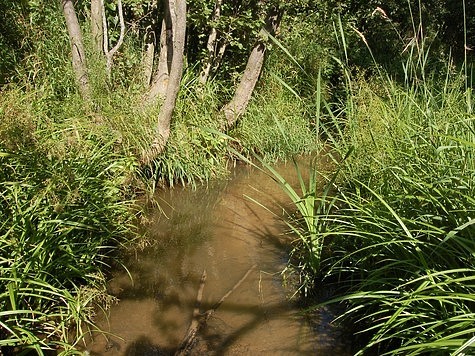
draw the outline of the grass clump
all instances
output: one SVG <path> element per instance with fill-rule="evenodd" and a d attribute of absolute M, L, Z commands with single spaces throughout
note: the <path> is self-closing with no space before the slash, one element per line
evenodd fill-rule
<path fill-rule="evenodd" d="M 342 132 L 337 149 L 344 153 L 351 146 L 355 151 L 345 164 L 344 173 L 338 187 L 337 199 L 331 212 L 321 217 L 327 227 L 327 235 L 332 253 L 322 263 L 325 267 L 321 272 L 325 280 L 336 283 L 344 293 L 333 301 L 344 301 L 348 308 L 343 317 L 348 317 L 367 338 L 367 343 L 358 353 L 403 354 L 452 353 L 472 345 L 474 313 L 475 273 L 473 255 L 475 248 L 473 237 L 475 219 L 473 148 L 474 118 L 464 104 L 464 90 L 451 90 L 447 84 L 439 88 L 436 82 L 402 87 L 389 81 L 386 96 L 365 90 L 365 105 L 356 103 L 355 112 Z"/>
<path fill-rule="evenodd" d="M 231 138 L 221 132 L 220 109 L 221 103 L 219 99 L 220 93 L 223 89 L 217 82 L 211 81 L 202 86 L 190 70 L 185 74 L 174 114 L 171 131 L 171 136 L 164 153 L 155 160 L 155 173 L 169 183 L 194 184 L 214 178 L 226 176 L 229 157 L 227 150 L 228 145 Z"/>
<path fill-rule="evenodd" d="M 288 91 L 281 80 L 270 73 L 263 79 L 266 83 L 265 88 L 260 88 L 259 93 L 251 102 L 247 111 L 230 134 L 239 141 L 242 148 L 242 152 L 247 155 L 256 154 L 262 157 L 268 162 L 287 159 L 293 155 L 302 154 L 308 154 L 318 149 L 320 144 L 312 123 L 309 118 L 308 105 Z"/>
<path fill-rule="evenodd" d="M 118 181 L 122 180 L 127 162 L 104 154 L 104 149 L 98 148 L 88 156 L 74 151 L 62 158 L 42 156 L 37 152 L 10 153 L 0 149 L 0 163 L 2 167 L 0 191 L 2 223 L 0 229 L 0 248 L 2 252 L 0 267 L 0 295 L 1 315 L 0 332 L 2 336 L 0 346 L 14 346 L 20 349 L 26 348 L 45 349 L 64 347 L 73 339 L 76 343 L 83 335 L 83 322 L 91 323 L 93 302 L 106 297 L 104 272 L 110 261 L 111 251 L 130 233 L 129 226 L 131 216 L 129 203 L 122 201 Z M 78 333 L 70 339 L 69 332 Z"/>
<path fill-rule="evenodd" d="M 341 318 L 350 324 L 360 338 L 361 346 L 357 353 L 370 355 L 465 354 L 472 353 L 475 342 L 475 264 L 474 256 L 475 250 L 475 179 L 475 119 L 471 105 L 471 91 L 449 63 L 443 76 L 416 61 L 422 55 L 417 53 L 415 62 L 406 61 L 418 70 L 408 71 L 404 82 L 397 82 L 381 70 L 374 77 L 355 76 L 342 64 L 346 79 L 346 100 L 341 103 L 329 103 L 321 96 L 323 112 L 318 118 L 319 132 L 332 146 L 331 155 L 338 171 L 329 175 L 319 189 L 314 188 L 316 180 L 311 180 L 298 192 L 288 187 L 288 183 L 280 179 L 277 172 L 269 171 L 291 198 L 299 214 L 289 222 L 296 236 L 293 255 L 299 258 L 293 267 L 304 274 L 302 290 L 331 287 L 335 292 L 332 299 L 320 304 L 341 303 L 346 309 Z M 318 240 L 318 249 L 310 242 Z"/>
<path fill-rule="evenodd" d="M 128 200 L 123 188 L 127 185 L 135 166 L 132 158 L 114 152 L 114 141 L 99 140 L 91 124 L 88 131 L 71 120 L 53 126 L 38 113 L 34 117 L 31 100 L 14 100 L 14 98 L 24 99 L 23 93 L 12 90 L 2 98 L 1 107 L 0 148 L 0 251 L 0 347 L 3 353 L 35 350 L 38 355 L 50 350 L 69 353 L 93 325 L 94 305 L 112 302 L 105 289 L 107 268 L 112 261 L 113 250 L 132 236 L 132 201 Z M 10 122 L 23 123 L 16 126 Z"/>

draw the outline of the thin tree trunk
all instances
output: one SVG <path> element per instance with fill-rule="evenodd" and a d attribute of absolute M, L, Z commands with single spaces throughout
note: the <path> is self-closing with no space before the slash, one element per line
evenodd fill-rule
<path fill-rule="evenodd" d="M 242 77 L 233 97 L 230 102 L 225 105 L 222 109 L 225 115 L 227 128 L 233 126 L 241 115 L 245 112 L 252 95 L 254 89 L 261 72 L 264 61 L 266 49 L 266 40 L 265 38 L 267 33 L 275 34 L 280 24 L 283 13 L 279 8 L 273 7 L 270 11 L 267 18 L 265 28 L 260 33 L 261 39 L 252 50 Z"/>
<path fill-rule="evenodd" d="M 213 63 L 213 67 L 211 69 L 212 72 L 215 73 L 217 72 L 220 65 L 226 49 L 228 44 L 228 41 L 225 39 L 223 37 L 218 45 L 218 48 L 216 56 Z"/>
<path fill-rule="evenodd" d="M 91 28 L 93 44 L 96 54 L 102 54 L 103 48 L 103 29 L 102 14 L 104 10 L 103 7 L 103 0 L 91 0 Z"/>
<path fill-rule="evenodd" d="M 119 38 L 115 46 L 110 50 L 108 50 L 108 44 L 105 43 L 104 45 L 106 60 L 106 69 L 109 79 L 111 74 L 112 69 L 113 57 L 118 50 L 122 45 L 124 40 L 125 34 L 125 24 L 123 14 L 122 0 L 117 0 L 117 6 L 119 18 L 120 28 L 120 33 Z M 105 24 L 104 29 L 107 32 L 107 28 Z"/>
<path fill-rule="evenodd" d="M 165 5 L 164 17 L 162 21 L 160 40 L 160 53 L 157 71 L 153 79 L 145 100 L 148 105 L 155 102 L 157 98 L 161 100 L 165 100 L 170 75 L 171 65 L 173 57 L 173 35 L 172 22 L 170 15 L 169 5 L 167 2 Z"/>
<path fill-rule="evenodd" d="M 213 26 L 211 30 L 208 38 L 207 45 L 208 54 L 202 70 L 199 77 L 199 83 L 205 84 L 207 81 L 211 71 L 216 54 L 217 42 L 217 29 Z M 212 19 L 213 23 L 214 22 L 218 21 L 221 15 L 221 10 L 222 0 L 215 0 L 215 7 Z"/>
<path fill-rule="evenodd" d="M 160 112 L 158 120 L 156 145 L 158 143 L 159 152 L 163 151 L 165 145 L 169 137 L 171 120 L 179 90 L 181 81 L 184 61 L 183 57 L 184 53 L 186 26 L 186 0 L 169 0 L 170 6 L 170 15 L 172 19 L 173 37 L 173 56 L 171 65 L 169 81 L 166 94 L 166 98 Z"/>
<path fill-rule="evenodd" d="M 168 3 L 172 28 L 172 40 L 173 44 L 172 49 L 172 56 L 169 79 L 166 93 L 166 97 L 159 114 L 158 119 L 158 123 L 156 129 L 156 137 L 149 152 L 145 153 L 143 157 L 144 162 L 147 163 L 163 151 L 170 135 L 170 129 L 171 121 L 177 98 L 180 86 L 182 75 L 184 61 L 183 57 L 184 53 L 186 26 L 186 0 L 169 0 Z"/>
<path fill-rule="evenodd" d="M 105 15 L 105 11 L 103 8 L 102 15 L 102 19 L 103 27 L 102 25 L 103 31 L 103 42 L 102 40 L 103 45 L 103 49 L 104 57 L 107 52 L 108 52 L 109 48 L 108 28 L 106 14 Z M 101 0 L 102 2 L 103 4 L 103 0 Z"/>
<path fill-rule="evenodd" d="M 72 55 L 72 64 L 76 79 L 77 84 L 82 97 L 85 99 L 90 99 L 90 90 L 86 62 L 83 40 L 79 24 L 73 4 L 72 0 L 62 0 L 62 9 L 65 19 L 71 45 Z"/>
<path fill-rule="evenodd" d="M 262 69 L 266 49 L 266 45 L 263 43 L 258 43 L 253 49 L 248 59 L 247 64 L 239 84 L 231 101 L 225 105 L 223 109 L 226 119 L 226 125 L 230 127 L 235 124 L 239 117 L 245 112 Z"/>
<path fill-rule="evenodd" d="M 145 87 L 148 87 L 150 84 L 152 76 L 155 48 L 156 39 L 155 38 L 155 32 L 149 26 L 146 31 L 145 40 L 145 48 L 143 56 L 143 82 Z"/>

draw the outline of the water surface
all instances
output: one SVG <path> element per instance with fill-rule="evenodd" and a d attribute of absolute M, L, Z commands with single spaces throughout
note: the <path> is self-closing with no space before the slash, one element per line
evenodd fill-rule
<path fill-rule="evenodd" d="M 327 310 L 320 311 L 311 325 L 289 298 L 294 291 L 284 288 L 281 272 L 285 266 L 290 238 L 280 218 L 283 206 L 288 206 L 288 200 L 273 181 L 259 170 L 238 165 L 234 171 L 234 176 L 225 181 L 213 182 L 196 190 L 177 188 L 162 192 L 158 197 L 161 207 L 147 217 L 150 221 L 146 233 L 149 245 L 141 251 L 132 251 L 125 262 L 133 281 L 122 268 L 116 272 L 110 284 L 110 292 L 121 300 L 113 306 L 107 319 L 103 317 L 99 324 L 112 335 L 106 336 L 96 335 L 88 347 L 92 355 L 172 355 L 182 341 L 191 321 L 203 270 L 207 273 L 200 311 L 207 311 L 218 301 L 250 270 L 248 277 L 224 301 L 201 330 L 193 354 L 220 355 L 329 355 L 345 355 L 350 354 L 339 330 L 331 324 L 333 315 Z M 292 165 L 280 165 L 279 170 L 291 181 L 296 181 Z M 251 197 L 270 209 L 272 213 L 246 197 Z"/>

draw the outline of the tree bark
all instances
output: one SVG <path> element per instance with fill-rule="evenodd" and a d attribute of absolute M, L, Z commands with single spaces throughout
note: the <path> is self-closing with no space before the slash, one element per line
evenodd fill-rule
<path fill-rule="evenodd" d="M 103 0 L 91 0 L 91 28 L 93 44 L 96 54 L 102 54 L 103 48 L 103 40 L 104 42 L 103 33 L 103 24 L 102 20 L 103 6 Z"/>
<path fill-rule="evenodd" d="M 218 33 L 215 26 L 213 25 L 208 38 L 207 45 L 208 54 L 206 59 L 202 70 L 199 77 L 199 81 L 202 85 L 206 83 L 210 74 L 211 70 L 213 67 L 214 59 L 216 58 L 217 42 L 217 37 Z M 213 23 L 214 22 L 218 21 L 221 15 L 221 10 L 222 0 L 215 0 L 215 7 L 212 19 Z"/>
<path fill-rule="evenodd" d="M 166 94 L 166 98 L 159 114 L 157 130 L 157 140 L 159 152 L 163 151 L 165 145 L 169 137 L 171 120 L 179 90 L 181 81 L 184 61 L 183 57 L 184 53 L 186 26 L 186 0 L 169 0 L 170 8 L 170 17 L 172 18 L 173 38 L 173 54 L 170 71 L 169 81 Z"/>
<path fill-rule="evenodd" d="M 186 26 L 186 0 L 168 0 L 169 11 L 170 15 L 172 31 L 172 56 L 169 79 L 166 94 L 165 100 L 161 108 L 158 118 L 158 123 L 156 129 L 156 137 L 149 152 L 144 153 L 143 159 L 144 163 L 147 163 L 163 151 L 170 135 L 170 129 L 171 121 L 177 98 L 180 86 L 182 75 L 184 61 L 183 57 L 184 53 Z"/>
<path fill-rule="evenodd" d="M 149 89 L 151 84 L 152 78 L 155 59 L 155 50 L 157 46 L 157 38 L 156 34 L 157 24 L 157 20 L 154 16 L 150 16 L 145 28 L 144 41 L 144 47 L 142 53 L 142 79 L 143 87 Z M 148 1 L 151 6 L 149 10 L 151 14 L 151 12 L 158 7 L 158 0 Z"/>
<path fill-rule="evenodd" d="M 222 38 L 221 41 L 218 41 L 218 48 L 216 56 L 214 59 L 213 63 L 213 67 L 211 68 L 211 72 L 216 73 L 220 65 L 226 49 L 228 44 L 228 42 L 226 39 Z"/>
<path fill-rule="evenodd" d="M 146 97 L 146 103 L 150 104 L 155 102 L 157 98 L 161 100 L 165 100 L 170 75 L 171 65 L 173 58 L 173 34 L 172 21 L 169 7 L 172 5 L 167 2 L 165 5 L 164 13 L 164 17 L 162 21 L 160 40 L 160 53 L 157 71 L 153 78 L 152 83 Z"/>
<path fill-rule="evenodd" d="M 239 84 L 231 101 L 225 105 L 223 109 L 226 119 L 226 125 L 229 127 L 233 126 L 240 116 L 245 112 L 262 69 L 266 49 L 266 45 L 263 43 L 258 43 L 253 49 L 248 59 L 247 64 Z"/>
<path fill-rule="evenodd" d="M 143 79 L 144 87 L 149 87 L 151 80 L 152 76 L 155 48 L 156 39 L 155 38 L 155 32 L 149 26 L 146 31 L 145 38 L 145 45 L 142 62 L 143 62 Z"/>
<path fill-rule="evenodd" d="M 72 55 L 72 64 L 79 90 L 83 99 L 90 99 L 90 90 L 87 69 L 83 40 L 81 31 L 72 0 L 62 0 L 61 2 L 63 14 L 65 18 L 67 28 L 71 45 Z"/>
<path fill-rule="evenodd" d="M 233 97 L 230 102 L 225 105 L 222 110 L 224 112 L 226 119 L 226 125 L 228 128 L 234 125 L 242 114 L 245 112 L 250 100 L 254 89 L 261 72 L 264 61 L 267 44 L 266 33 L 274 34 L 277 32 L 283 13 L 278 7 L 273 7 L 268 14 L 265 27 L 261 30 L 260 35 L 261 39 L 257 43 L 253 49 L 248 59 L 247 64 L 242 77 Z"/>

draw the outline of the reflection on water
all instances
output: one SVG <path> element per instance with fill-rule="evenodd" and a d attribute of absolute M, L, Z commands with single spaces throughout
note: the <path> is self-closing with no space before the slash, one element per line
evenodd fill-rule
<path fill-rule="evenodd" d="M 287 240 L 284 226 L 276 216 L 244 196 L 250 196 L 279 214 L 287 201 L 274 182 L 261 172 L 238 165 L 232 179 L 196 189 L 173 189 L 160 194 L 163 212 L 158 211 L 150 216 L 152 222 L 147 231 L 148 239 L 156 242 L 143 251 L 131 254 L 125 263 L 133 278 L 133 284 L 124 270 L 118 270 L 110 284 L 110 291 L 121 300 L 112 308 L 108 318 L 100 321 L 101 327 L 116 336 L 95 335 L 95 341 L 87 346 L 92 355 L 168 355 L 174 352 L 183 339 L 191 320 L 200 279 L 204 269 L 207 273 L 201 308 L 202 312 L 208 310 L 230 290 L 253 265 L 257 266 L 242 283 L 215 312 L 199 335 L 194 354 L 220 355 L 257 354 L 302 355 L 347 355 L 346 346 L 336 330 L 331 325 L 331 312 L 322 311 L 316 327 L 308 324 L 288 298 L 290 292 L 283 289 L 281 271 L 285 265 Z M 288 170 L 286 178 L 291 178 L 293 167 L 279 167 L 280 171 Z"/>

